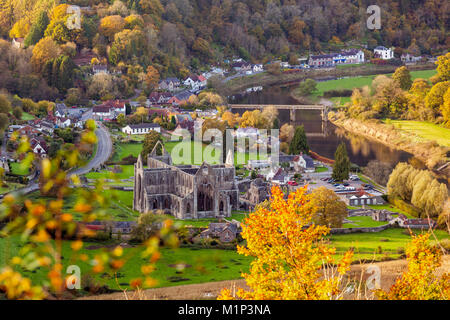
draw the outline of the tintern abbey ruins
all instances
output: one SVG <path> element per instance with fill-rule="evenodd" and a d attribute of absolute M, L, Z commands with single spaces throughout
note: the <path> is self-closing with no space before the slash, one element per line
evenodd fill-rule
<path fill-rule="evenodd" d="M 200 166 L 186 165 L 173 165 L 171 157 L 159 142 L 148 156 L 146 169 L 140 155 L 134 167 L 134 192 L 133 209 L 142 213 L 160 209 L 180 219 L 188 219 L 211 218 L 222 216 L 231 217 L 231 211 L 239 208 L 239 193 L 235 181 L 235 169 L 233 164 L 217 165 L 210 165 L 205 162 Z M 158 145 L 162 148 L 162 155 L 158 156 L 156 152 Z"/>

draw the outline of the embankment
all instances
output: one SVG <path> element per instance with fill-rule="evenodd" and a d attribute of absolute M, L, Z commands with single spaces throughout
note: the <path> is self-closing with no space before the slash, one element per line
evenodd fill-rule
<path fill-rule="evenodd" d="M 450 158 L 446 155 L 450 154 L 450 147 L 441 146 L 434 141 L 422 142 L 417 141 L 417 137 L 414 133 L 403 131 L 396 129 L 393 125 L 385 124 L 378 120 L 371 120 L 363 121 L 355 119 L 351 119 L 331 113 L 328 119 L 334 124 L 350 132 L 357 134 L 384 144 L 392 148 L 402 150 L 410 153 L 420 160 L 432 171 L 438 176 L 446 179 L 450 179 L 450 170 L 445 170 L 437 171 L 435 170 L 450 160 Z"/>

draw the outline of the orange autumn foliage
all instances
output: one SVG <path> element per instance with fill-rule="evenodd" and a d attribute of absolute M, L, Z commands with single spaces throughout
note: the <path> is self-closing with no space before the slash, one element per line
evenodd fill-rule
<path fill-rule="evenodd" d="M 413 236 L 412 240 L 408 245 L 406 251 L 408 266 L 407 270 L 395 282 L 388 292 L 379 289 L 376 293 L 379 299 L 386 300 L 446 300 L 450 299 L 450 273 L 444 273 L 440 278 L 435 275 L 436 269 L 440 267 L 442 262 L 442 253 L 438 247 L 429 244 L 430 233 Z"/>
<path fill-rule="evenodd" d="M 348 271 L 353 253 L 348 251 L 336 269 L 330 267 L 334 262 L 332 257 L 336 251 L 320 241 L 329 231 L 329 227 L 312 224 L 314 209 L 310 201 L 311 196 L 306 193 L 306 187 L 299 188 L 285 199 L 280 187 L 273 187 L 270 206 L 260 206 L 244 220 L 242 235 L 247 242 L 246 247 L 238 246 L 238 253 L 255 257 L 251 264 L 249 274 L 242 274 L 251 290 L 247 291 L 240 289 L 234 295 L 228 288 L 222 291 L 218 299 L 281 299 L 286 300 L 300 299 L 304 300 L 335 299 L 341 297 L 340 285 L 344 274 Z M 324 277 L 320 272 L 325 265 L 334 272 L 326 272 Z"/>

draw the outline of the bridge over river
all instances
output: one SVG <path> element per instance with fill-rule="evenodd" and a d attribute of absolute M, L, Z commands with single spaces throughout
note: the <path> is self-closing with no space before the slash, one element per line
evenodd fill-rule
<path fill-rule="evenodd" d="M 230 109 L 241 109 L 239 110 L 246 109 L 253 110 L 257 109 L 261 110 L 268 106 L 272 106 L 278 109 L 283 110 L 290 110 L 290 120 L 294 122 L 296 121 L 296 110 L 317 110 L 321 112 L 322 124 L 322 133 L 305 133 L 309 137 L 327 137 L 328 108 L 326 105 L 317 104 L 319 105 L 288 105 L 266 104 L 230 104 Z"/>

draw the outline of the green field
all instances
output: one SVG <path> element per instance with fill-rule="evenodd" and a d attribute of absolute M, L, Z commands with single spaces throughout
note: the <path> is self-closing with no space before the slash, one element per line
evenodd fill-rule
<path fill-rule="evenodd" d="M 32 115 L 26 112 L 22 112 L 22 115 L 21 120 L 22 120 L 26 121 L 35 119 L 35 116 Z"/>
<path fill-rule="evenodd" d="M 372 75 L 368 76 L 350 77 L 335 80 L 331 80 L 327 81 L 317 82 L 317 91 L 313 92 L 313 97 L 318 97 L 323 95 L 325 91 L 334 90 L 342 90 L 344 89 L 351 90 L 355 88 L 361 88 L 365 86 L 371 87 L 372 81 L 378 75 Z M 420 78 L 428 79 L 436 74 L 436 70 L 423 70 L 419 71 L 411 71 L 411 76 L 412 80 Z M 342 105 L 350 101 L 350 97 L 334 97 L 329 100 Z M 392 74 L 386 74 L 386 76 L 392 76 Z"/>
<path fill-rule="evenodd" d="M 436 141 L 440 145 L 450 147 L 450 128 L 444 128 L 443 126 L 427 122 L 421 121 L 395 120 L 390 120 L 386 123 L 393 124 L 397 128 L 417 135 L 417 142 Z"/>
<path fill-rule="evenodd" d="M 162 248 L 161 253 L 161 259 L 157 262 L 156 269 L 152 276 L 158 280 L 158 287 L 172 286 L 176 285 L 235 279 L 239 279 L 242 272 L 248 271 L 251 258 L 240 255 L 234 250 L 183 248 L 174 249 Z M 389 229 L 376 233 L 359 233 L 343 235 L 333 235 L 326 237 L 330 241 L 330 245 L 336 247 L 338 260 L 349 248 L 353 248 L 355 253 L 353 261 L 358 261 L 362 259 L 377 260 L 388 258 L 399 258 L 404 252 L 404 248 L 410 237 L 404 229 Z M 110 271 L 95 275 L 90 274 L 90 259 L 103 250 L 102 244 L 94 242 L 85 242 L 81 253 L 87 254 L 89 258 L 87 262 L 71 260 L 72 252 L 69 241 L 63 241 L 63 261 L 64 269 L 71 264 L 75 264 L 81 267 L 82 281 L 89 275 L 93 276 L 96 280 L 112 289 L 129 288 L 128 283 L 133 279 L 142 276 L 140 269 L 146 261 L 141 257 L 142 247 L 125 248 L 123 257 L 127 261 L 121 271 L 115 274 Z M 0 238 L 0 261 L 2 262 L 16 255 L 22 244 L 18 236 L 6 238 Z M 45 281 L 48 270 L 41 268 L 33 273 L 21 270 L 24 274 L 38 283 Z M 439 239 L 449 238 L 448 234 L 439 230 L 434 232 Z M 175 265 L 183 263 L 187 265 L 183 270 L 177 271 Z"/>
<path fill-rule="evenodd" d="M 111 202 L 111 207 L 106 211 L 107 219 L 118 221 L 125 221 L 136 220 L 140 213 L 132 210 L 133 200 L 133 191 L 127 191 L 115 190 L 109 189 L 111 190 L 105 190 L 103 191 L 106 196 Z M 76 221 L 81 219 L 82 215 L 72 210 L 75 204 L 77 199 L 77 189 L 75 192 L 69 196 L 66 197 L 64 203 L 63 208 L 65 212 L 72 213 Z M 49 197 L 45 197 L 41 196 L 39 192 L 33 192 L 26 197 L 34 202 L 47 202 L 53 198 Z"/>
<path fill-rule="evenodd" d="M 402 247 L 404 250 L 406 244 L 411 238 L 406 229 L 395 228 L 391 228 L 380 232 L 372 233 L 357 233 L 341 235 L 332 235 L 328 237 L 330 240 L 332 246 L 336 247 L 338 254 L 343 254 L 350 248 L 354 248 L 355 255 L 353 260 L 364 259 L 380 259 L 387 255 L 391 258 L 397 258 L 401 255 L 400 250 Z M 440 230 L 434 230 L 435 234 L 439 240 L 444 239 L 450 239 L 449 235 L 444 231 Z M 381 251 L 376 251 L 380 249 L 377 247 L 381 247 Z M 417 231 L 414 233 L 419 233 L 422 231 Z"/>
<path fill-rule="evenodd" d="M 122 172 L 114 173 L 112 171 L 108 170 L 103 170 L 99 172 L 90 172 L 85 175 L 87 179 L 119 179 L 117 180 L 125 179 L 129 179 L 134 176 L 134 166 L 132 165 L 120 165 Z M 114 181 L 113 184 L 117 183 L 115 182 L 121 182 L 119 181 Z M 113 168 L 112 166 L 108 167 L 112 170 Z"/>
<path fill-rule="evenodd" d="M 29 174 L 29 168 L 27 167 L 23 167 L 20 162 L 11 162 L 10 165 L 11 169 L 11 173 L 16 175 L 20 175 L 24 176 Z"/>
<path fill-rule="evenodd" d="M 378 221 L 374 221 L 371 216 L 357 216 L 355 217 L 348 217 L 345 219 L 352 221 L 352 223 L 346 223 L 342 225 L 343 228 L 347 228 L 366 227 L 376 227 L 381 226 L 387 224 L 387 222 Z"/>
<path fill-rule="evenodd" d="M 24 187 L 24 185 L 17 183 L 9 182 L 5 182 L 6 185 L 2 187 L 0 187 L 0 194 L 4 194 L 15 190 Z"/>
<path fill-rule="evenodd" d="M 115 145 L 115 152 L 112 160 L 115 161 L 120 161 L 124 158 L 130 155 L 137 157 L 142 150 L 143 144 L 141 143 L 122 143 Z"/>

